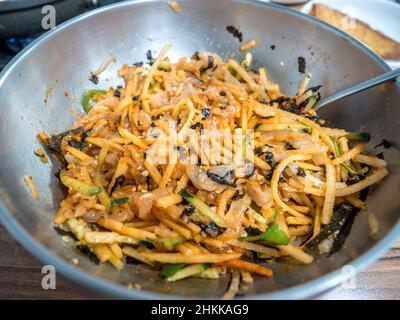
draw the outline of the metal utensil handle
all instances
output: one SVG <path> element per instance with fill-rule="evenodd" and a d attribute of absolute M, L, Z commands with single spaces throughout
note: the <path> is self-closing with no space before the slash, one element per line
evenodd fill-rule
<path fill-rule="evenodd" d="M 315 108 L 317 110 L 323 106 L 340 99 L 365 90 L 400 76 L 400 68 L 388 72 L 363 82 L 355 85 L 351 87 L 329 96 L 321 100 L 320 101 Z"/>

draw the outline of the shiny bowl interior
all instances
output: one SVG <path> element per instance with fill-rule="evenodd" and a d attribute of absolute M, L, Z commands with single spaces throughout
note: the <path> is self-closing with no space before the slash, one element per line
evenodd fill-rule
<path fill-rule="evenodd" d="M 164 1 L 144 1 L 126 2 L 103 8 L 73 19 L 42 37 L 16 57 L 1 74 L 0 83 L 0 174 L 1 220 L 12 234 L 36 256 L 79 283 L 93 287 L 108 294 L 128 298 L 160 298 L 187 297 L 220 298 L 229 284 L 229 277 L 218 280 L 191 279 L 167 285 L 156 272 L 140 265 L 127 265 L 123 272 L 118 272 L 107 264 L 96 266 L 75 251 L 57 235 L 52 226 L 52 221 L 62 195 L 58 181 L 54 174 L 58 168 L 42 164 L 32 151 L 40 147 L 35 135 L 43 130 L 51 134 L 66 130 L 72 123 L 71 106 L 80 112 L 79 98 L 84 89 L 96 87 L 88 80 L 89 70 L 95 69 L 112 53 L 118 60 L 101 75 L 98 89 L 119 84 L 121 80 L 116 77 L 116 70 L 124 63 L 132 63 L 145 60 L 145 52 L 150 49 L 156 52 L 166 43 L 173 44 L 169 57 L 191 56 L 197 50 L 217 51 L 225 58 L 232 56 L 240 57 L 239 42 L 226 31 L 227 24 L 239 27 L 244 36 L 244 40 L 261 39 L 261 44 L 253 50 L 255 66 L 266 66 L 271 78 L 280 83 L 284 92 L 293 95 L 303 75 L 298 72 L 298 56 L 305 57 L 307 71 L 313 74 L 311 85 L 323 84 L 322 94 L 326 95 L 388 70 L 388 66 L 379 57 L 355 40 L 325 24 L 289 9 L 258 1 L 220 0 L 180 1 L 182 11 L 178 14 L 172 11 Z M 246 297 L 269 298 L 302 298 L 316 294 L 339 283 L 346 276 L 341 267 L 350 264 L 358 270 L 370 263 L 386 250 L 400 233 L 399 216 L 400 198 L 397 194 L 400 188 L 399 151 L 400 132 L 397 120 L 400 85 L 393 81 L 342 101 L 321 111 L 320 115 L 331 125 L 354 131 L 361 130 L 370 132 L 373 137 L 369 147 L 373 155 L 379 151 L 372 148 L 384 138 L 394 142 L 393 147 L 384 152 L 391 174 L 382 184 L 372 189 L 368 202 L 368 210 L 376 214 L 380 223 L 380 233 L 374 237 L 369 236 L 366 216 L 362 211 L 357 217 L 350 235 L 341 251 L 328 258 L 322 257 L 309 267 L 273 265 L 275 276 L 270 279 L 255 277 L 255 282 L 249 287 Z M 22 180 L 25 174 L 32 175 L 40 195 L 39 202 L 33 199 Z M 139 291 L 126 288 L 127 283 L 138 283 L 143 288 Z M 77 258 L 81 261 L 77 267 L 70 263 L 71 258 Z"/>

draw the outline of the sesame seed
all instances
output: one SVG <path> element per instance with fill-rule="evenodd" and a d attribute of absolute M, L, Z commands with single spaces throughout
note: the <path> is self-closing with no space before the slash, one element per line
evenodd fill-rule
<path fill-rule="evenodd" d="M 144 177 L 147 177 L 149 174 L 150 173 L 146 170 L 145 170 L 140 174 Z"/>

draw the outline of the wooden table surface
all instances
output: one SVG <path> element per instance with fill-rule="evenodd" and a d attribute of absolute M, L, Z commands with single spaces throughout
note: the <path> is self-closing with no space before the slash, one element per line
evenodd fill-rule
<path fill-rule="evenodd" d="M 42 276 L 41 271 L 43 264 L 35 258 L 17 243 L 1 224 L 0 227 L 0 299 L 95 299 L 110 298 L 103 295 L 82 287 L 75 283 L 57 274 L 55 290 L 44 290 L 41 286 Z M 400 240 L 382 259 L 356 276 L 355 289 L 344 289 L 339 287 L 316 298 L 319 299 L 396 299 L 400 300 Z"/>

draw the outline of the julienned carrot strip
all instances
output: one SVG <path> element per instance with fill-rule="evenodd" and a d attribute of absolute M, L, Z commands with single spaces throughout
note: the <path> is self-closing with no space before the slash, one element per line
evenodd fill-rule
<path fill-rule="evenodd" d="M 224 265 L 232 268 L 237 269 L 248 271 L 253 273 L 257 273 L 264 276 L 269 277 L 273 276 L 273 272 L 271 269 L 249 262 L 239 259 L 232 259 L 234 260 L 229 260 L 219 264 Z"/>

